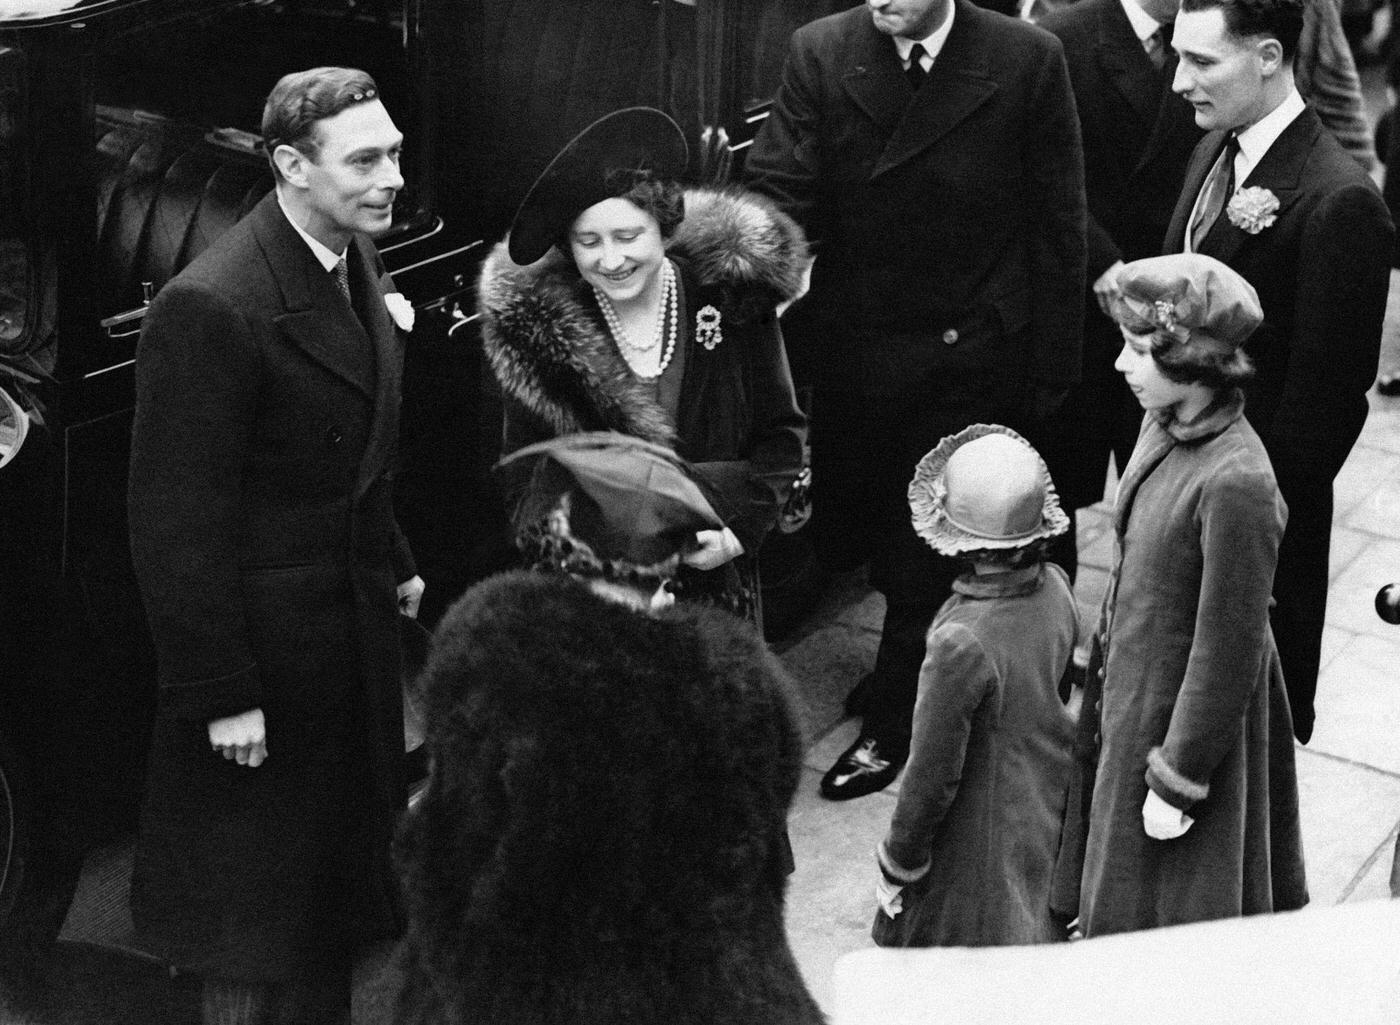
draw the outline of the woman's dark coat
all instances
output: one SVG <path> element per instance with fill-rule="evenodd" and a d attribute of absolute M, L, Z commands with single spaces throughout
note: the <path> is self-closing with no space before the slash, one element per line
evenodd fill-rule
<path fill-rule="evenodd" d="M 816 1025 L 823 1020 L 796 967 L 784 933 L 785 816 L 801 772 L 801 752 L 783 670 L 752 626 L 714 609 L 681 604 L 653 618 L 597 595 L 583 582 L 567 577 L 513 571 L 475 585 L 447 614 L 438 629 L 424 683 L 432 767 L 430 784 L 405 821 L 399 843 L 409 921 L 399 1011 L 402 1025 L 472 1022 L 478 1025 Z"/>
<path fill-rule="evenodd" d="M 397 926 L 389 850 L 395 811 L 402 803 L 403 743 L 395 585 L 415 572 L 391 505 L 391 463 L 397 436 L 404 343 L 381 298 L 393 288 L 371 243 L 357 238 L 348 253 L 358 318 L 270 196 L 159 293 L 146 318 L 137 359 L 137 409 L 129 477 L 132 552 L 159 658 L 160 698 L 133 882 L 133 912 L 144 943 L 185 970 L 227 976 L 281 979 Z M 258 707 L 265 711 L 268 759 L 254 770 L 211 752 L 207 722 Z"/>
<path fill-rule="evenodd" d="M 537 263 L 522 268 L 512 263 L 502 243 L 485 262 L 478 291 L 486 353 L 506 398 L 504 453 L 552 436 L 588 430 L 615 430 L 674 447 L 716 489 L 720 514 L 750 554 L 775 521 L 803 462 L 806 421 L 796 402 L 787 359 L 774 308 L 799 293 L 806 250 L 801 230 L 767 201 L 744 191 L 687 190 L 685 218 L 668 244 L 668 253 L 680 270 L 682 334 L 677 344 L 687 346 L 676 423 L 631 372 L 611 338 L 591 291 L 568 257 L 555 250 Z M 710 349 L 697 340 L 694 320 L 707 305 L 720 311 L 722 340 Z"/>
<path fill-rule="evenodd" d="M 1080 730 L 1081 741 L 1097 739 L 1079 909 L 1081 926 L 1087 936 L 1302 907 L 1307 901 L 1299 823 L 1297 782 L 1290 714 L 1269 619 L 1270 594 L 1286 513 L 1267 457 L 1235 394 L 1189 426 L 1149 415 L 1119 488 L 1115 512 L 1118 555 L 1103 613 Z M 1149 788 L 1196 821 L 1177 839 L 1157 840 L 1145 834 L 1141 810 Z"/>

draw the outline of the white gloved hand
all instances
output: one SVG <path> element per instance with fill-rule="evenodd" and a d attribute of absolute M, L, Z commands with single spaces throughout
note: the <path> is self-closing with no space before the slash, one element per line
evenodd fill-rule
<path fill-rule="evenodd" d="M 875 894 L 878 903 L 882 911 L 893 920 L 903 910 L 902 899 L 903 885 L 893 882 L 881 873 L 876 883 Z"/>
<path fill-rule="evenodd" d="M 1142 810 L 1143 823 L 1146 834 L 1154 839 L 1163 840 L 1174 839 L 1184 834 L 1193 823 L 1194 819 L 1169 804 L 1149 788 Z"/>

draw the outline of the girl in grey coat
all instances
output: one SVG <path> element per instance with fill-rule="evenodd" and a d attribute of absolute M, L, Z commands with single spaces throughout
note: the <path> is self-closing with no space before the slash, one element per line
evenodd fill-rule
<path fill-rule="evenodd" d="M 1077 621 L 1074 599 L 1064 571 L 1041 560 L 1047 541 L 1069 529 L 1044 464 L 1033 448 L 1007 427 L 977 424 L 947 438 L 921 460 L 909 489 L 915 531 L 940 553 L 969 562 L 929 629 L 914 715 L 911 751 L 889 832 L 877 850 L 881 876 L 872 938 L 882 946 L 997 945 L 1042 942 L 1063 937 L 1050 912 L 1050 888 L 1073 759 L 1074 720 L 1056 690 L 1074 649 Z"/>
<path fill-rule="evenodd" d="M 1116 364 L 1148 414 L 1116 495 L 1116 562 L 1101 616 L 1079 733 L 1085 768 L 1094 771 L 1078 906 L 1085 936 L 1301 907 L 1306 901 L 1290 713 L 1269 620 L 1270 593 L 1286 514 L 1266 452 L 1245 417 L 1238 384 L 1252 372 L 1241 346 L 1263 318 L 1253 287 L 1216 259 L 1179 253 L 1130 263 L 1122 272 L 1112 310 L 1126 341 Z"/>

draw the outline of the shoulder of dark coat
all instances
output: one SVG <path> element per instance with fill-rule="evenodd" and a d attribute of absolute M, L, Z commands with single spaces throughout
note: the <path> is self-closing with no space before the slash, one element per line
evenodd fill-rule
<path fill-rule="evenodd" d="M 245 217 L 223 234 L 171 279 L 163 289 L 178 285 L 226 296 L 244 295 L 270 281 L 270 272 L 255 234 L 251 218 Z"/>
<path fill-rule="evenodd" d="M 1059 37 L 1067 46 L 1071 41 L 1078 42 L 1085 41 L 1094 35 L 1099 19 L 1101 10 L 1104 5 L 1103 0 L 1077 0 L 1079 1 L 1049 12 L 1036 22 L 1041 28 Z M 1119 0 L 1108 0 L 1116 5 Z"/>
<path fill-rule="evenodd" d="M 732 713 L 744 707 L 758 714 L 777 716 L 779 728 L 795 734 L 791 681 L 752 625 L 717 610 L 698 606 L 678 606 L 653 619 L 595 595 L 585 584 L 568 576 L 513 570 L 475 584 L 447 611 L 435 632 L 425 674 L 430 717 L 446 715 L 463 700 L 468 690 L 522 688 L 567 699 L 586 677 L 596 686 L 629 686 L 667 666 L 667 686 L 695 692 L 692 699 Z"/>
<path fill-rule="evenodd" d="M 719 289 L 725 311 L 743 321 L 768 313 L 781 302 L 792 300 L 801 292 L 803 275 L 808 256 L 806 240 L 800 227 L 767 198 L 739 187 L 721 189 L 697 188 L 685 191 L 685 216 L 668 245 L 668 250 L 690 263 L 702 286 Z"/>

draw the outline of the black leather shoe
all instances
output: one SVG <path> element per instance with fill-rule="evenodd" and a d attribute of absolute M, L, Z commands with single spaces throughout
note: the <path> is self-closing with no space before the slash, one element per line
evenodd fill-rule
<path fill-rule="evenodd" d="M 1400 374 L 1388 374 L 1381 374 L 1377 379 L 1376 386 L 1377 391 L 1380 395 L 1392 397 L 1400 395 Z"/>
<path fill-rule="evenodd" d="M 859 797 L 882 790 L 895 779 L 907 758 L 907 748 L 883 745 L 872 736 L 862 734 L 836 761 L 821 780 L 820 793 L 829 800 L 845 800 Z"/>

